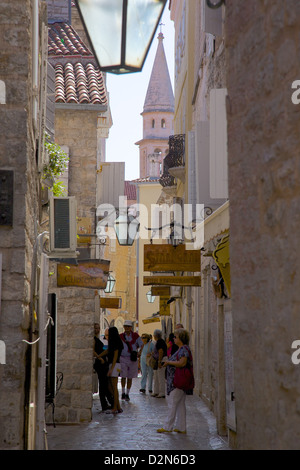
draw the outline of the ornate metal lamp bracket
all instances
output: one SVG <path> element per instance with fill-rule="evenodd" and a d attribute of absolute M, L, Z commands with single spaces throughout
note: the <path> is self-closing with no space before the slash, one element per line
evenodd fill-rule
<path fill-rule="evenodd" d="M 207 6 L 212 9 L 216 9 L 222 6 L 222 4 L 226 5 L 225 0 L 220 0 L 216 3 L 214 3 L 214 2 L 210 0 L 206 0 Z"/>

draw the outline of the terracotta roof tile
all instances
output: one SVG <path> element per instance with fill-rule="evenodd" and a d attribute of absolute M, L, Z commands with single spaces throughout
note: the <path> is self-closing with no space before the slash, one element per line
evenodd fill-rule
<path fill-rule="evenodd" d="M 103 76 L 100 70 L 90 63 L 84 64 L 79 62 L 74 64 L 70 63 L 66 63 L 65 65 L 58 63 L 55 65 L 56 89 L 56 95 L 55 102 L 60 103 L 99 104 L 106 105 L 108 101 Z"/>
<path fill-rule="evenodd" d="M 76 55 L 83 56 L 92 56 L 92 53 L 89 49 L 80 38 L 72 26 L 66 23 L 55 23 L 48 26 L 48 56 L 72 56 Z"/>
<path fill-rule="evenodd" d="M 147 177 L 135 179 L 136 180 L 132 180 L 132 183 L 155 183 L 159 182 L 160 178 L 161 177 L 157 177 L 147 176 Z"/>
<path fill-rule="evenodd" d="M 72 26 L 66 23 L 55 23 L 48 26 L 48 55 L 50 63 L 55 67 L 55 77 L 56 93 L 55 102 L 60 103 L 97 104 L 106 105 L 108 102 L 106 88 L 102 72 L 98 68 L 93 54 L 80 38 Z"/>
<path fill-rule="evenodd" d="M 131 201 L 135 201 L 137 197 L 136 194 L 136 186 L 129 181 L 127 181 L 123 182 L 125 183 L 124 190 L 124 194 L 127 198 L 127 199 Z"/>

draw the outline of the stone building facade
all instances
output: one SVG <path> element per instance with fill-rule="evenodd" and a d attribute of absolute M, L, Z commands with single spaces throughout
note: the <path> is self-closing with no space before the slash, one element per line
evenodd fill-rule
<path fill-rule="evenodd" d="M 105 143 L 111 123 L 110 118 L 108 96 L 106 89 L 105 77 L 98 68 L 93 54 L 72 25 L 73 12 L 78 26 L 80 21 L 74 5 L 68 0 L 61 0 L 57 2 L 48 2 L 48 63 L 55 73 L 55 142 L 68 153 L 69 161 L 66 177 L 67 188 L 66 195 L 75 197 L 77 205 L 77 263 L 81 260 L 103 260 L 104 250 L 99 244 L 96 235 L 97 218 L 96 213 L 99 204 L 97 188 L 101 163 L 105 161 Z M 54 421 L 61 423 L 77 423 L 91 421 L 92 399 L 93 351 L 94 322 L 99 321 L 100 309 L 98 289 L 71 286 L 57 287 L 57 265 L 60 261 L 51 262 L 50 270 L 55 274 L 51 278 L 49 293 L 55 295 L 57 308 L 56 315 L 57 344 L 56 369 L 59 376 L 63 378 L 62 385 L 54 400 Z M 52 423 L 52 407 L 46 409 L 46 421 Z M 81 238 L 81 226 L 88 236 Z M 73 261 L 66 259 L 61 261 L 67 265 Z"/>
<path fill-rule="evenodd" d="M 211 119 L 213 110 L 207 97 L 211 88 L 226 89 L 226 143 L 228 163 L 228 201 L 215 208 L 213 214 L 205 219 L 204 241 L 201 265 L 202 287 L 191 292 L 192 316 L 183 307 L 181 316 L 191 332 L 195 356 L 197 391 L 216 415 L 219 433 L 229 436 L 229 446 L 240 449 L 297 449 L 299 440 L 299 382 L 298 363 L 292 361 L 293 342 L 299 339 L 299 328 L 297 310 L 299 306 L 298 239 L 295 235 L 299 230 L 299 185 L 297 181 L 299 170 L 297 118 L 298 105 L 293 103 L 291 98 L 299 79 L 297 65 L 299 21 L 299 2 L 241 2 L 230 0 L 221 3 L 221 8 L 207 12 L 207 1 L 192 2 L 175 0 L 170 3 L 177 37 L 174 132 L 195 131 L 197 150 L 197 122 Z M 218 278 L 212 269 L 216 263 L 213 255 L 219 243 L 226 240 L 229 251 L 226 270 L 222 273 L 225 297 L 219 289 Z M 180 190 L 183 182 L 177 183 L 178 195 L 192 196 L 189 182 Z M 190 174 L 192 154 L 188 149 L 186 160 L 186 176 Z M 201 142 L 205 144 L 205 129 L 200 126 Z M 191 134 L 188 145 L 189 149 L 193 138 Z"/>
<path fill-rule="evenodd" d="M 171 2 L 171 16 L 175 26 L 175 118 L 174 122 L 175 134 L 183 134 L 185 138 L 185 154 L 183 168 L 172 168 L 168 171 L 175 176 L 176 194 L 184 204 L 193 205 L 193 217 L 204 221 L 199 232 L 199 239 L 194 244 L 193 249 L 201 250 L 201 261 L 198 275 L 201 275 L 201 287 L 185 287 L 182 291 L 182 295 L 172 307 L 177 322 L 181 322 L 189 330 L 191 337 L 190 342 L 194 356 L 196 391 L 216 416 L 219 433 L 227 436 L 230 432 L 228 428 L 235 428 L 234 411 L 231 398 L 233 390 L 233 367 L 231 323 L 231 304 L 230 295 L 223 284 L 218 285 L 222 277 L 213 255 L 220 241 L 229 234 L 229 205 L 226 192 L 213 197 L 211 188 L 215 183 L 217 176 L 210 171 L 210 157 L 212 145 L 218 140 L 219 148 L 227 149 L 221 137 L 214 133 L 219 131 L 214 126 L 214 110 L 211 104 L 211 94 L 226 90 L 226 70 L 223 22 L 224 11 L 210 11 L 203 0 L 191 2 L 180 0 Z M 220 123 L 222 118 L 219 112 Z M 197 229 L 194 233 L 196 239 Z"/>
<path fill-rule="evenodd" d="M 298 449 L 300 428 L 299 405 L 299 365 L 292 363 L 292 342 L 300 338 L 299 309 L 300 302 L 299 243 L 299 209 L 300 205 L 299 178 L 299 106 L 292 103 L 292 83 L 299 78 L 298 56 L 299 50 L 300 4 L 295 0 L 288 1 L 262 2 L 256 0 L 243 4 L 231 0 L 226 3 L 226 50 L 228 97 L 227 107 L 228 121 L 228 145 L 231 251 L 230 255 L 232 288 L 233 336 L 237 425 L 237 448 L 242 449 Z"/>
<path fill-rule="evenodd" d="M 32 344 L 39 336 L 39 326 L 40 311 L 37 299 L 41 294 L 38 288 L 38 273 L 41 260 L 41 253 L 37 248 L 39 235 L 42 231 L 40 216 L 41 212 L 40 197 L 41 192 L 40 171 L 43 156 L 44 114 L 43 104 L 46 95 L 45 60 L 47 52 L 44 40 L 47 36 L 47 18 L 45 2 L 34 2 L 27 0 L 17 0 L 13 2 L 2 2 L 0 6 L 0 37 L 1 41 L 0 66 L 1 95 L 0 112 L 1 127 L 0 136 L 0 197 L 1 211 L 0 238 L 0 339 L 5 346 L 5 359 L 0 365 L 0 449 L 32 449 L 38 447 L 38 439 L 42 436 L 38 420 L 40 408 L 38 388 L 39 384 L 38 365 L 41 354 L 39 343 Z"/>

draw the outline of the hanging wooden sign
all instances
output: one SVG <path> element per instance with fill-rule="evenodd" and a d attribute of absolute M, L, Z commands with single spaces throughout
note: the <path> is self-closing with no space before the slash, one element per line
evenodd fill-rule
<path fill-rule="evenodd" d="M 151 295 L 154 296 L 165 296 L 169 298 L 170 296 L 170 287 L 162 286 L 152 286 L 151 291 Z"/>
<path fill-rule="evenodd" d="M 143 322 L 143 324 L 147 324 L 151 323 L 160 322 L 160 318 L 158 317 L 151 317 L 149 318 L 149 317 L 142 320 Z"/>
<path fill-rule="evenodd" d="M 83 287 L 97 289 L 105 289 L 106 287 L 109 272 L 110 260 L 92 260 L 88 261 L 78 261 L 78 265 L 67 263 L 57 263 L 57 287 Z"/>
<path fill-rule="evenodd" d="M 159 308 L 160 316 L 170 316 L 170 305 L 167 304 L 168 300 L 169 300 L 169 296 L 165 297 L 160 297 L 160 301 Z"/>
<path fill-rule="evenodd" d="M 77 240 L 79 245 L 92 243 L 91 242 L 91 236 L 90 236 L 92 229 L 92 222 L 91 218 L 85 217 L 78 217 L 77 220 L 77 232 L 78 238 Z"/>
<path fill-rule="evenodd" d="M 122 305 L 122 299 L 118 297 L 100 297 L 100 307 L 103 308 L 120 309 Z"/>
<path fill-rule="evenodd" d="M 201 276 L 144 276 L 143 281 L 143 285 L 146 286 L 153 285 L 157 285 L 182 286 L 201 286 Z"/>
<path fill-rule="evenodd" d="M 144 271 L 155 272 L 181 271 L 188 272 L 201 272 L 201 250 L 186 250 L 184 245 L 179 245 L 176 247 L 166 244 L 150 244 L 148 245 L 144 245 Z"/>

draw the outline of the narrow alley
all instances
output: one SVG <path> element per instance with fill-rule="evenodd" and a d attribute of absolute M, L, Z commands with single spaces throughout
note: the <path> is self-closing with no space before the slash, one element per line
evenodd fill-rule
<path fill-rule="evenodd" d="M 116 416 L 100 412 L 101 408 L 97 393 L 93 397 L 93 414 L 91 423 L 79 425 L 58 425 L 54 426 L 49 422 L 47 426 L 47 436 L 48 450 L 90 450 L 115 451 L 126 451 L 130 450 L 139 451 L 171 451 L 172 455 L 178 454 L 193 455 L 192 451 L 207 450 L 229 450 L 226 441 L 217 435 L 215 418 L 200 398 L 195 395 L 186 397 L 187 419 L 187 435 L 174 433 L 158 434 L 156 430 L 162 426 L 167 412 L 167 406 L 166 399 L 150 397 L 149 393 L 143 394 L 139 392 L 140 386 L 140 376 L 133 381 L 129 402 L 122 401 L 123 413 Z"/>

